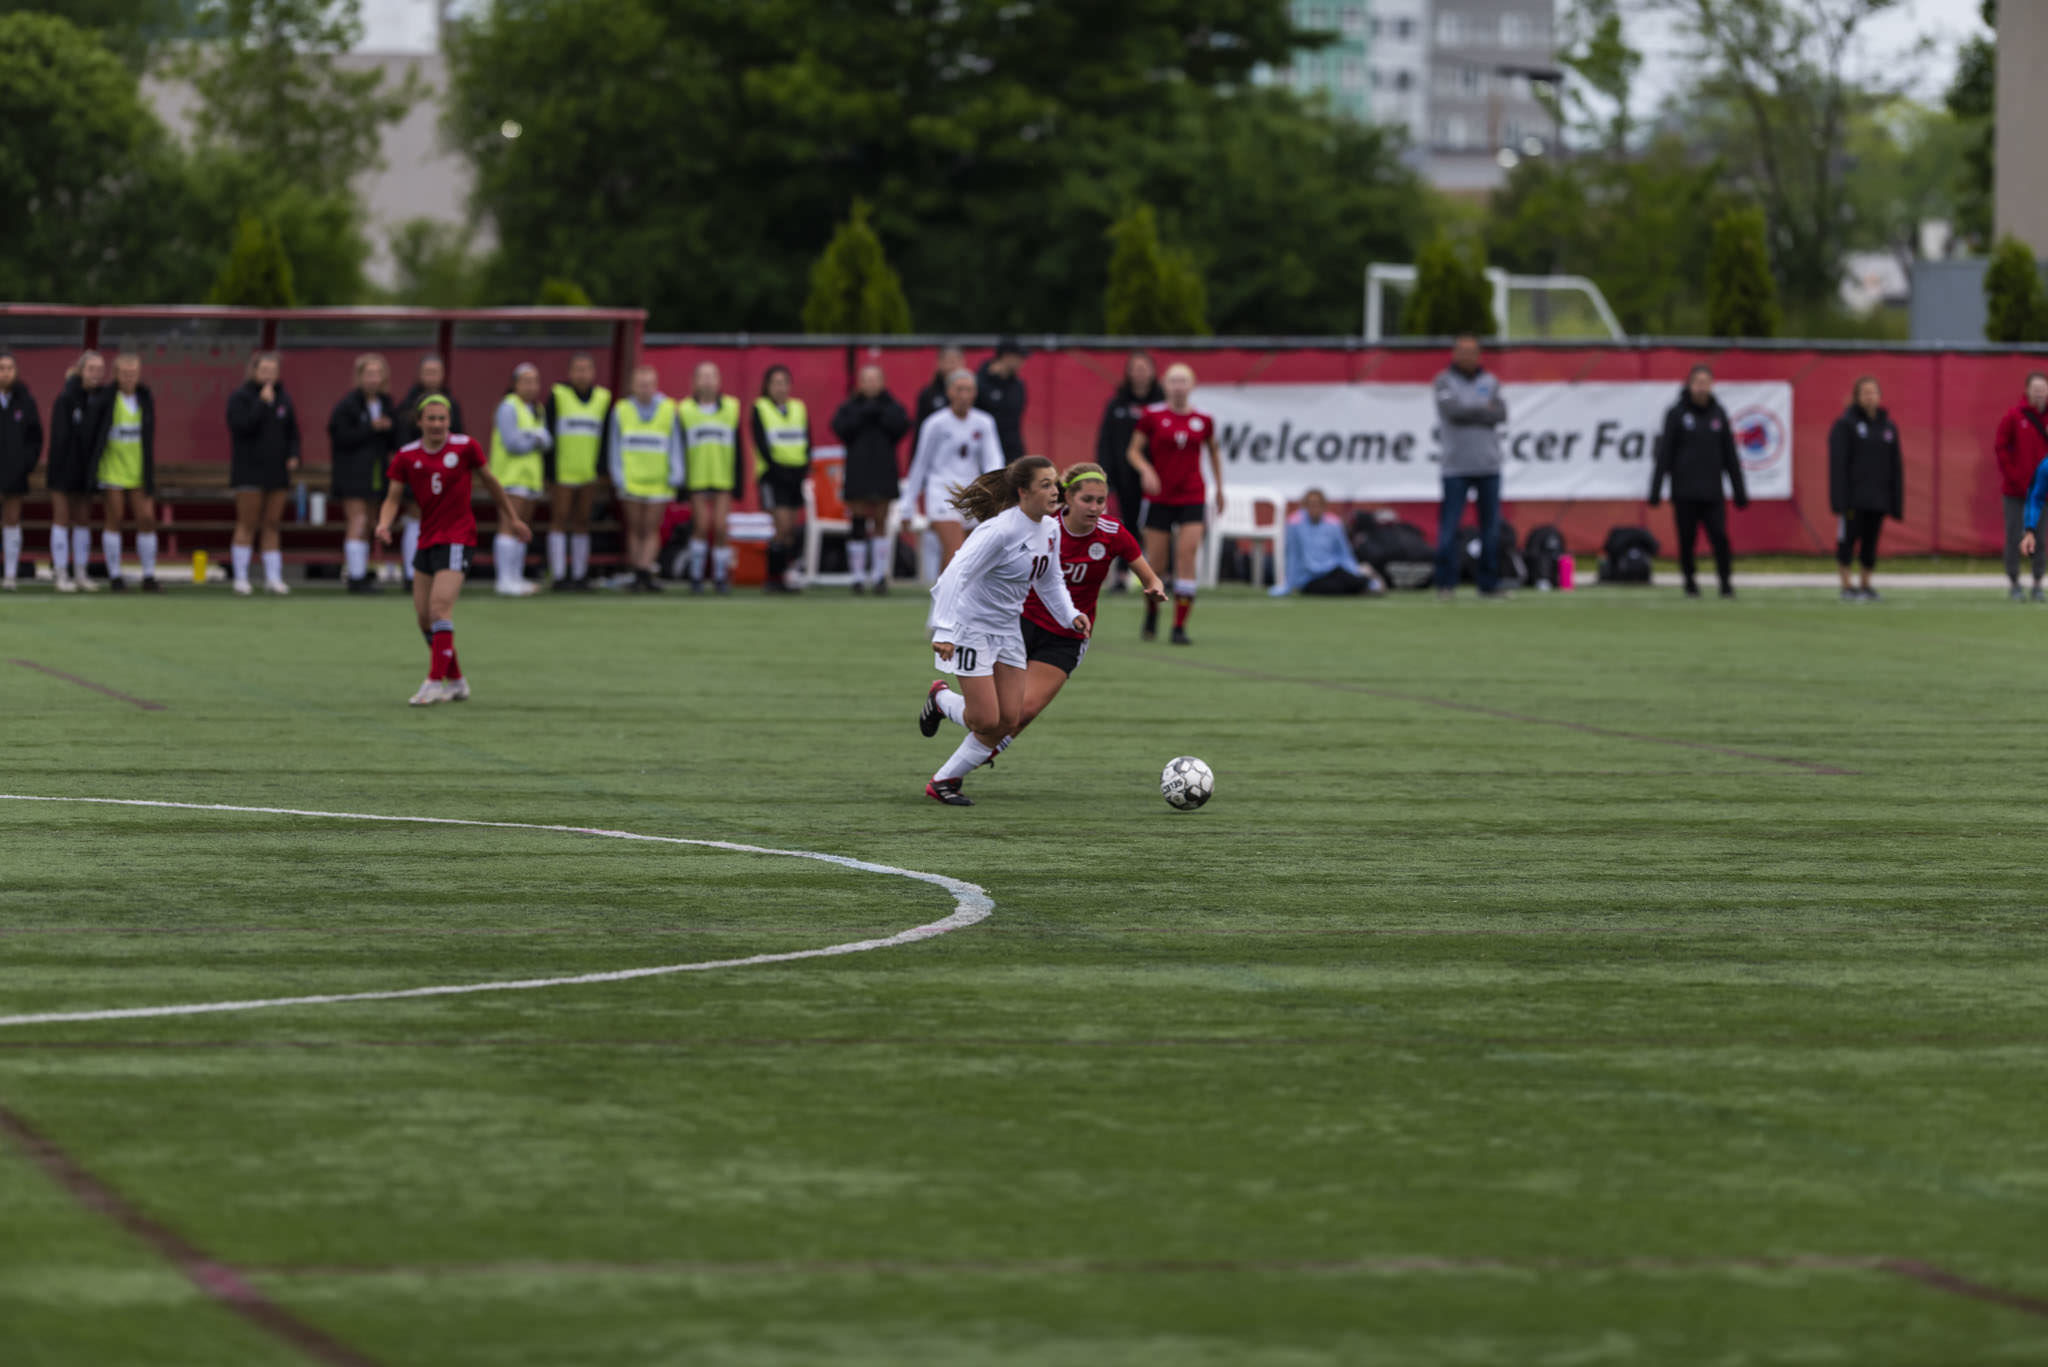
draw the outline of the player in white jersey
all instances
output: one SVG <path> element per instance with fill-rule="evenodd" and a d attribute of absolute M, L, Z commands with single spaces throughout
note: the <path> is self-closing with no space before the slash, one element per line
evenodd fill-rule
<path fill-rule="evenodd" d="M 906 513 L 914 500 L 922 498 L 924 512 L 941 544 L 943 568 L 951 563 L 967 536 L 967 526 L 952 500 L 954 494 L 983 476 L 1003 470 L 1004 456 L 994 418 L 973 406 L 978 386 L 973 373 L 963 368 L 952 372 L 947 381 L 947 407 L 931 414 L 919 428 L 915 456 L 903 486 Z"/>
<path fill-rule="evenodd" d="M 1075 610 L 1061 567 L 1058 525 L 1050 519 L 1060 498 L 1053 462 L 1043 457 L 1027 457 L 980 477 L 951 497 L 950 505 L 974 518 L 979 524 L 935 585 L 929 625 L 938 669 L 957 676 L 969 735 L 927 784 L 926 796 L 949 805 L 974 805 L 961 791 L 962 778 L 984 762 L 1021 722 L 1028 665 L 1021 620 L 1022 604 L 1034 589 L 1053 617 L 1085 639 L 1093 628 L 1088 616 Z"/>

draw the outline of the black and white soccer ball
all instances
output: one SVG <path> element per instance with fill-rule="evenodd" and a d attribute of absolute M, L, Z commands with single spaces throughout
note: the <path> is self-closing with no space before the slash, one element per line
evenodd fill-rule
<path fill-rule="evenodd" d="M 1161 789 L 1166 801 L 1177 810 L 1191 811 L 1199 808 L 1209 801 L 1214 792 L 1214 774 L 1205 762 L 1192 756 L 1182 756 L 1169 761 L 1162 774 Z"/>

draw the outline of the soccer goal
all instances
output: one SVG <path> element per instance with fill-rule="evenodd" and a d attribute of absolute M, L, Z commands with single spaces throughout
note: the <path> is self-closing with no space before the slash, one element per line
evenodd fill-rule
<path fill-rule="evenodd" d="M 1624 339 L 1626 334 L 1598 286 L 1588 278 L 1575 275 L 1518 275 L 1490 267 L 1485 273 L 1492 288 L 1497 340 L 1568 339 Z M 1417 271 L 1412 264 L 1373 263 L 1367 267 L 1365 282 L 1364 339 L 1373 343 L 1404 333 L 1400 323 L 1401 308 L 1415 286 Z"/>

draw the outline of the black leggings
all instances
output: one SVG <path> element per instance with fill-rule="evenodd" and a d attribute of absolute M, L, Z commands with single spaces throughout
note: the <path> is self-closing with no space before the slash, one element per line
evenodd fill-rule
<path fill-rule="evenodd" d="M 1886 515 L 1883 511 L 1856 510 L 1840 516 L 1837 561 L 1839 566 L 1845 569 L 1852 563 L 1852 549 L 1859 550 L 1857 558 L 1865 572 L 1873 569 L 1876 563 L 1879 538 Z"/>
<path fill-rule="evenodd" d="M 1695 584 L 1696 568 L 1695 550 L 1698 531 L 1705 528 L 1712 550 L 1717 576 L 1723 588 L 1731 584 L 1732 556 L 1727 530 L 1725 502 L 1719 498 L 1706 500 L 1692 499 L 1673 499 L 1673 508 L 1677 531 L 1679 560 L 1684 582 L 1689 586 Z"/>
<path fill-rule="evenodd" d="M 1142 517 L 1143 497 L 1141 480 L 1135 470 L 1126 465 L 1121 464 L 1106 468 L 1111 490 L 1116 497 L 1117 509 L 1116 515 L 1133 535 L 1142 539 Z"/>

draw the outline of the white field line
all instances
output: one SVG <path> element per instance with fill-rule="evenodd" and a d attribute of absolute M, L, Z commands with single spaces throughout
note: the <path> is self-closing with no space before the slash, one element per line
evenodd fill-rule
<path fill-rule="evenodd" d="M 539 989 L 601 983 L 844 955 L 911 944 L 976 924 L 989 916 L 995 904 L 983 888 L 965 880 L 823 853 L 578 826 L 112 798 L 87 798 L 0 794 L 0 801 L 64 803 L 294 816 L 309 818 L 552 832 L 798 858 L 860 871 L 902 877 L 941 888 L 954 895 L 955 909 L 947 917 L 882 937 L 789 952 L 541 978 L 416 987 L 407 989 L 0 1016 L 0 1027 L 193 1015 L 275 1008 Z"/>

